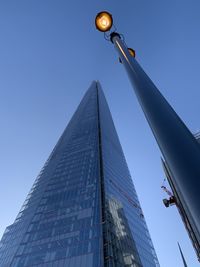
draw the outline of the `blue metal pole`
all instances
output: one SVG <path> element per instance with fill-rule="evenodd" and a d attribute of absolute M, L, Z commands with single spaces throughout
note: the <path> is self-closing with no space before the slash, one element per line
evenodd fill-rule
<path fill-rule="evenodd" d="M 192 134 L 170 105 L 159 91 L 151 80 L 143 70 L 134 57 L 131 56 L 127 48 L 117 33 L 111 33 L 111 39 L 126 70 L 140 104 L 147 120 L 171 173 L 174 185 L 192 226 L 199 244 L 200 244 L 200 146 Z"/>

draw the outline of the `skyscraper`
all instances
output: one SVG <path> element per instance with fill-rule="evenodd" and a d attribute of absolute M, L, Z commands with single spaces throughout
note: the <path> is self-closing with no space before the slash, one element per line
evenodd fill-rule
<path fill-rule="evenodd" d="M 65 266 L 70 267 L 121 267 L 125 266 L 142 267 L 158 267 L 159 265 L 139 202 L 113 122 L 106 100 L 98 82 L 93 82 L 51 154 L 33 185 L 14 223 L 7 227 L 1 241 L 0 262 L 0 267 L 26 267 L 30 266 L 51 267 Z"/>

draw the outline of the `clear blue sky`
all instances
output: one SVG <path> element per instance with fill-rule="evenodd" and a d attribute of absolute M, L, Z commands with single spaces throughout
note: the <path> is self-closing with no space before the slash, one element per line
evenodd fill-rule
<path fill-rule="evenodd" d="M 117 54 L 110 43 L 105 41 L 102 34 L 96 31 L 94 24 L 94 18 L 96 13 L 101 10 L 109 10 L 113 15 L 118 31 L 123 33 L 127 44 L 135 49 L 137 54 L 137 59 L 193 133 L 200 129 L 199 113 L 200 83 L 200 30 L 200 0 L 150 0 L 108 0 L 75 0 L 71 1 L 61 0 L 0 0 L 0 121 L 1 125 L 0 138 L 0 180 L 0 211 L 1 216 L 0 235 L 4 232 L 5 227 L 13 222 L 33 182 L 68 122 L 92 80 L 100 80 L 112 113 L 119 136 L 143 209 L 157 254 L 162 267 L 182 267 L 182 262 L 178 251 L 177 240 L 181 245 L 189 266 L 194 267 L 199 266 L 194 252 L 181 220 L 175 207 L 166 210 L 161 201 L 166 196 L 160 189 L 164 176 L 160 161 L 160 154 L 159 150 L 134 94 L 122 65 L 118 63 Z"/>

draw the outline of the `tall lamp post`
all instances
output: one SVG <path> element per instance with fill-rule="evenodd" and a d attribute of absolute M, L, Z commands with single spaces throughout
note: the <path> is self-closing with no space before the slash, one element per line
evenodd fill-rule
<path fill-rule="evenodd" d="M 200 260 L 200 146 L 193 135 L 163 96 L 135 59 L 135 53 L 128 49 L 126 45 L 122 39 L 120 34 L 114 31 L 111 31 L 113 22 L 112 15 L 105 11 L 97 14 L 95 22 L 97 29 L 105 33 L 107 38 L 113 43 L 119 55 L 120 60 L 124 66 L 143 111 L 156 140 L 159 147 L 164 158 L 163 164 L 166 174 L 174 195 L 174 199 L 173 200 L 178 208 L 189 234 L 198 257 Z M 170 199 L 168 206 L 171 204 Z"/>

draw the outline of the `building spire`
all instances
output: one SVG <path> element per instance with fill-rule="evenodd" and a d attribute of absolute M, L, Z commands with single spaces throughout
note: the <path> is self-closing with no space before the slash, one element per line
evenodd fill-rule
<path fill-rule="evenodd" d="M 180 250 L 181 257 L 183 261 L 183 265 L 184 267 L 188 267 L 187 263 L 186 262 L 182 251 L 180 245 L 178 241 L 179 252 Z"/>

